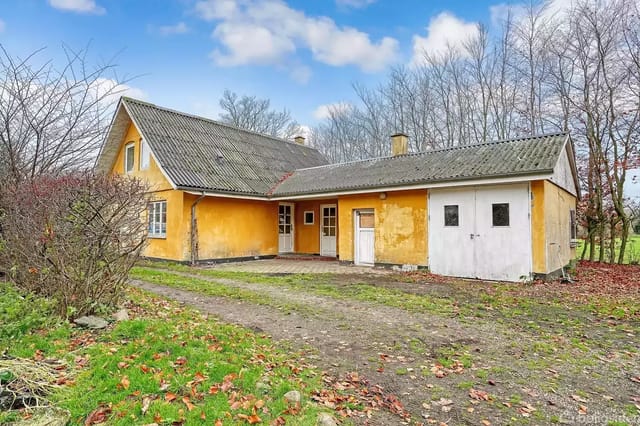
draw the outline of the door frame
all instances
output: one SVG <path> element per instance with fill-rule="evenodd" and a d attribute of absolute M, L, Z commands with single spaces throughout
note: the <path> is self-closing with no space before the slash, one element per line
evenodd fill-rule
<path fill-rule="evenodd" d="M 353 212 L 354 234 L 354 251 L 353 260 L 355 265 L 370 266 L 374 266 L 375 262 L 375 223 L 373 228 L 374 232 L 374 258 L 372 263 L 363 263 L 359 262 L 359 233 L 360 229 L 359 222 L 359 217 L 360 213 L 369 213 L 374 214 L 375 219 L 375 209 L 369 208 L 365 208 L 363 209 L 355 209 Z"/>
<path fill-rule="evenodd" d="M 288 202 L 278 202 L 278 220 L 277 224 L 278 228 L 278 253 L 295 253 L 295 204 Z M 279 208 L 281 205 L 290 206 L 291 210 L 291 225 L 290 223 L 291 229 L 291 251 L 281 251 L 280 242 L 280 235 L 287 235 L 285 234 L 280 234 L 279 229 L 280 223 L 279 221 L 280 217 Z"/>
<path fill-rule="evenodd" d="M 331 204 L 320 204 L 319 209 L 319 243 L 320 241 L 319 254 L 324 257 L 323 250 L 323 242 L 322 244 L 323 231 L 324 207 L 331 207 L 335 208 L 335 227 L 334 244 L 332 253 L 331 257 L 336 257 L 337 253 L 337 245 L 338 223 L 338 212 L 337 207 L 338 209 L 336 202 Z"/>

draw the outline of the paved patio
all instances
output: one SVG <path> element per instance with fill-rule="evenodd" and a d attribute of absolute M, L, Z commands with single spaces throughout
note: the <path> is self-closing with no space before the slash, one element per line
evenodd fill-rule
<path fill-rule="evenodd" d="M 208 265 L 203 267 L 214 269 L 232 271 L 283 274 L 316 273 L 351 274 L 386 274 L 391 272 L 385 269 L 379 268 L 350 265 L 343 265 L 336 261 L 297 260 L 295 259 L 270 259 L 268 260 L 261 260 L 224 263 Z"/>

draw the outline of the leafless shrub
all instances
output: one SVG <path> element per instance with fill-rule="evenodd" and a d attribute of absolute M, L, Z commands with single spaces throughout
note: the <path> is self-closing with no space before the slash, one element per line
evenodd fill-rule
<path fill-rule="evenodd" d="M 0 228 L 2 232 L 0 242 L 0 267 L 17 287 L 56 300 L 58 314 L 64 317 L 88 314 L 103 306 L 117 304 L 122 296 L 128 272 L 138 257 L 146 237 L 146 227 L 143 220 L 146 208 L 145 189 L 139 181 L 126 177 L 93 175 L 89 173 L 77 173 L 56 177 L 46 176 L 4 187 L 0 196 Z"/>

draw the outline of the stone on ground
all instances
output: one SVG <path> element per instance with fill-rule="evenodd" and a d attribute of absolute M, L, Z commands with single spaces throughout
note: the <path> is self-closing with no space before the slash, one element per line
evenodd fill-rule
<path fill-rule="evenodd" d="M 319 413 L 317 419 L 316 425 L 319 426 L 337 426 L 337 424 L 334 418 L 330 414 L 326 413 Z"/>
<path fill-rule="evenodd" d="M 287 392 L 284 396 L 285 400 L 289 403 L 292 404 L 299 403 L 301 400 L 301 395 L 299 391 L 292 390 L 292 391 Z"/>
<path fill-rule="evenodd" d="M 112 316 L 113 319 L 118 322 L 124 321 L 128 321 L 129 319 L 128 311 L 127 310 L 123 308 L 114 313 Z"/>
<path fill-rule="evenodd" d="M 80 326 L 93 329 L 102 329 L 108 327 L 108 322 L 102 318 L 95 316 L 85 316 L 74 319 L 74 323 Z"/>

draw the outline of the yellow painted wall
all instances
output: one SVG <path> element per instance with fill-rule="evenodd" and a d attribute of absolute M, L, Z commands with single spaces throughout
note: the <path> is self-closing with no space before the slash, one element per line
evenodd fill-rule
<path fill-rule="evenodd" d="M 206 197 L 198 204 L 196 214 L 198 219 L 199 253 L 199 260 L 267 255 L 276 255 L 278 251 L 278 202 L 236 199 L 219 197 Z M 197 200 L 198 196 L 185 193 L 184 200 L 184 221 L 187 225 L 187 231 L 189 231 L 191 205 Z"/>
<path fill-rule="evenodd" d="M 131 142 L 135 143 L 134 170 L 128 174 L 141 179 L 147 183 L 150 192 L 166 190 L 172 188 L 172 186 L 162 173 L 152 155 L 149 166 L 146 170 L 140 170 L 140 143 L 141 137 L 135 126 L 131 124 L 120 146 L 116 160 L 112 168 L 112 173 L 124 174 L 125 166 L 124 162 L 125 146 Z"/>
<path fill-rule="evenodd" d="M 547 272 L 553 272 L 568 264 L 575 256 L 576 249 L 570 247 L 570 210 L 576 208 L 576 198 L 571 194 L 552 183 L 548 181 L 544 181 L 544 198 L 546 249 L 546 262 Z"/>
<path fill-rule="evenodd" d="M 547 258 L 546 242 L 545 219 L 545 198 L 544 194 L 545 184 L 545 180 L 531 181 L 531 192 L 532 196 L 531 203 L 531 224 L 532 258 L 533 273 L 547 274 L 546 262 Z"/>
<path fill-rule="evenodd" d="M 141 137 L 135 126 L 131 124 L 122 142 L 111 173 L 118 174 L 124 174 L 125 167 L 124 162 L 125 146 L 132 142 L 135 144 L 134 155 L 134 170 L 128 174 L 144 181 L 148 187 L 150 200 L 158 201 L 167 200 L 167 233 L 166 238 L 149 238 L 142 254 L 147 257 L 175 260 L 181 261 L 189 259 L 189 216 L 183 216 L 183 192 L 174 190 L 163 174 L 152 156 L 148 168 L 140 171 L 140 143 Z"/>
<path fill-rule="evenodd" d="M 354 210 L 361 209 L 374 209 L 375 215 L 375 263 L 406 264 L 427 265 L 427 190 L 413 190 L 408 191 L 387 192 L 386 200 L 381 200 L 379 193 L 346 196 L 340 197 L 338 201 L 339 229 L 338 245 L 341 260 L 354 261 Z"/>
<path fill-rule="evenodd" d="M 294 249 L 296 253 L 311 254 L 320 254 L 320 223 L 321 219 L 320 212 L 320 206 L 327 204 L 338 204 L 337 198 L 331 200 L 319 200 L 299 201 L 295 202 L 294 213 L 295 217 L 294 228 L 294 239 L 295 237 Z M 314 211 L 314 225 L 304 225 L 304 211 Z M 336 242 L 339 234 L 339 229 L 337 226 L 336 233 Z"/>

